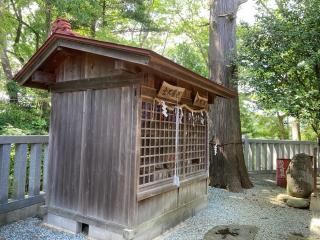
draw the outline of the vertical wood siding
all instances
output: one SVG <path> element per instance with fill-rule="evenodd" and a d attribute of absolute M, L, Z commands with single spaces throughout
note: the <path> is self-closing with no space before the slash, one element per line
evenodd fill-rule
<path fill-rule="evenodd" d="M 317 142 L 305 141 L 277 140 L 255 139 L 249 139 L 245 137 L 243 140 L 244 146 L 244 155 L 248 171 L 260 172 L 263 171 L 275 171 L 277 168 L 277 159 L 281 159 L 283 158 L 288 159 L 292 159 L 296 154 L 300 153 L 304 153 L 308 155 L 313 155 L 313 149 L 317 147 Z M 318 166 L 320 163 L 318 155 Z"/>
<path fill-rule="evenodd" d="M 91 54 L 87 53 L 79 53 L 76 55 L 71 55 L 65 58 L 56 71 L 57 77 L 57 81 L 60 82 L 76 80 L 87 78 L 91 78 L 104 76 L 109 74 L 114 68 L 114 60 L 101 56 Z"/>
<path fill-rule="evenodd" d="M 130 200 L 135 199 L 131 195 L 137 193 L 131 190 L 135 177 L 132 173 L 135 168 L 135 156 L 136 142 L 135 138 L 137 115 L 137 99 L 134 86 L 100 90 L 91 90 L 78 92 L 54 93 L 52 101 L 51 136 L 51 157 L 49 169 L 49 207 L 56 207 L 76 212 L 87 217 L 114 222 L 125 225 L 130 225 L 129 217 L 135 209 L 130 208 Z"/>
<path fill-rule="evenodd" d="M 150 198 L 144 199 L 146 200 L 139 201 L 138 206 L 138 225 L 144 222 L 159 216 L 165 214 L 193 201 L 199 199 L 207 194 L 207 179 L 191 183 L 174 190 L 160 194 Z"/>
<path fill-rule="evenodd" d="M 80 164 L 81 154 L 82 132 L 83 112 L 85 91 L 80 92 L 54 93 L 52 97 L 52 109 L 50 135 L 50 155 L 48 175 L 48 205 L 54 207 L 60 207 L 76 211 L 78 210 L 78 201 L 80 189 Z"/>

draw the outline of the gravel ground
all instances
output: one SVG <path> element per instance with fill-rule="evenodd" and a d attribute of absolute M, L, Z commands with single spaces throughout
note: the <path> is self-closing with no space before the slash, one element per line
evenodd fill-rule
<path fill-rule="evenodd" d="M 75 235 L 50 229 L 41 225 L 42 221 L 37 218 L 29 218 L 23 221 L 19 221 L 12 224 L 6 225 L 0 228 L 0 240 L 3 238 L 6 240 L 62 240 L 85 240 L 86 238 L 84 235 L 80 234 Z"/>
<path fill-rule="evenodd" d="M 291 208 L 279 202 L 275 198 L 278 193 L 285 192 L 285 190 L 275 186 L 274 177 L 268 175 L 261 179 L 261 176 L 253 176 L 253 180 L 256 186 L 252 189 L 246 190 L 242 193 L 231 193 L 223 189 L 209 188 L 209 200 L 208 207 L 204 209 L 197 215 L 187 220 L 163 235 L 157 238 L 157 240 L 202 240 L 206 232 L 212 228 L 219 225 L 235 224 L 252 225 L 257 226 L 259 229 L 256 240 L 286 240 L 290 234 L 296 234 L 306 236 L 310 233 L 309 229 L 312 216 L 310 211 Z"/>
<path fill-rule="evenodd" d="M 204 209 L 198 214 L 182 223 L 156 239 L 157 240 L 202 240 L 205 233 L 215 226 L 229 224 L 239 224 L 254 225 L 260 228 L 256 240 L 278 240 L 287 239 L 290 234 L 301 234 L 308 237 L 311 218 L 311 212 L 308 210 L 303 210 L 290 208 L 279 202 L 275 198 L 277 194 L 285 190 L 277 187 L 276 187 L 273 180 L 275 176 L 253 176 L 255 187 L 242 193 L 231 193 L 225 190 L 213 188 L 209 188 L 209 198 L 208 207 Z M 41 220 L 34 218 L 29 219 L 4 226 L 0 228 L 0 240 L 2 236 L 7 240 L 16 240 L 20 239 L 29 240 L 47 240 L 51 239 L 82 240 L 87 239 L 83 234 L 73 235 L 52 230 L 41 225 Z"/>

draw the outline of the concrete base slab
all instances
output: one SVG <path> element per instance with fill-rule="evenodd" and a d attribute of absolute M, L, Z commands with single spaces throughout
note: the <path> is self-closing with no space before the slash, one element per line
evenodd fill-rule
<path fill-rule="evenodd" d="M 88 235 L 89 239 L 102 240 L 124 240 L 124 238 L 122 236 L 122 235 L 108 231 L 107 229 L 102 228 L 91 225 L 90 227 L 89 225 L 89 231 Z"/>
<path fill-rule="evenodd" d="M 34 216 L 43 217 L 46 213 L 46 209 L 45 209 L 41 206 L 44 206 L 44 203 L 39 203 L 26 207 L 22 208 L 12 211 L 5 213 L 0 214 L 0 226 L 3 225 L 7 224 L 20 220 L 25 219 L 29 217 L 36 217 Z"/>
<path fill-rule="evenodd" d="M 45 216 L 44 223 L 44 224 L 49 226 L 50 227 L 55 228 L 76 234 L 81 232 L 81 224 L 73 220 L 66 218 L 50 213 L 49 213 Z"/>
<path fill-rule="evenodd" d="M 176 209 L 172 211 L 143 223 L 135 229 L 135 236 L 132 238 L 127 239 L 142 240 L 149 240 L 161 235 L 166 231 L 174 227 L 189 218 L 193 216 L 201 210 L 207 206 L 207 196 L 204 196 L 185 205 L 183 205 Z"/>

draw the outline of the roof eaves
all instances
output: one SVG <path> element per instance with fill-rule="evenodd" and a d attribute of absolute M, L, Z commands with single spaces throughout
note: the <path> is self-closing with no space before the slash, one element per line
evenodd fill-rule
<path fill-rule="evenodd" d="M 156 70 L 175 77 L 172 72 L 179 73 L 180 77 L 188 82 L 192 85 L 196 85 L 218 96 L 229 98 L 235 97 L 237 93 L 230 89 L 211 81 L 208 79 L 158 54 L 151 50 L 102 41 L 91 39 L 79 36 L 74 36 L 56 33 L 54 33 L 49 37 L 41 47 L 30 59 L 27 63 L 13 78 L 15 80 L 20 84 L 24 84 L 29 78 L 35 69 L 41 65 L 46 56 L 49 56 L 58 46 L 76 49 L 96 54 L 120 59 L 147 66 Z M 89 48 L 94 45 L 97 49 Z M 131 57 L 127 55 L 131 52 Z"/>
<path fill-rule="evenodd" d="M 176 72 L 180 73 L 186 79 L 191 79 L 196 80 L 196 81 L 189 82 L 190 84 L 195 85 L 216 95 L 227 98 L 233 98 L 237 95 L 236 91 L 233 90 L 222 85 L 216 83 L 196 73 L 160 55 L 155 53 L 151 58 L 150 61 L 149 65 L 155 69 L 157 65 L 161 65 L 164 69 L 171 69 Z M 170 74 L 170 71 L 165 71 L 169 74 Z M 196 84 L 196 82 L 197 80 L 200 84 Z"/>
<path fill-rule="evenodd" d="M 56 39 L 55 35 L 51 35 L 44 43 L 36 52 L 28 61 L 23 67 L 23 68 L 18 71 L 13 78 L 13 80 L 18 82 L 18 83 L 22 85 L 27 79 L 28 78 L 23 77 L 27 72 L 32 65 L 35 64 L 36 60 L 44 54 L 48 47 L 56 41 Z M 22 79 L 24 80 L 21 80 Z"/>

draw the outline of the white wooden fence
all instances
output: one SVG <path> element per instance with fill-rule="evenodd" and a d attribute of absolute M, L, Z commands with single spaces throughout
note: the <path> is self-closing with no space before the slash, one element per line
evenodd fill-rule
<path fill-rule="evenodd" d="M 48 153 L 48 136 L 0 136 L 0 215 L 11 211 L 33 205 L 37 203 L 44 202 Z M 243 138 L 245 158 L 248 170 L 252 172 L 271 171 L 276 170 L 276 160 L 279 158 L 292 158 L 295 154 L 303 152 L 312 156 L 313 150 L 316 146 L 316 142 L 298 141 L 268 140 L 253 139 Z"/>
<path fill-rule="evenodd" d="M 48 155 L 48 136 L 0 136 L 0 215 L 18 209 L 33 205 L 44 201 L 44 194 L 46 183 L 46 171 Z"/>
<path fill-rule="evenodd" d="M 247 168 L 249 172 L 275 171 L 277 166 L 276 163 L 277 159 L 283 158 L 284 159 L 291 159 L 296 154 L 301 153 L 305 153 L 312 156 L 313 154 L 313 149 L 317 147 L 317 143 L 309 141 L 302 141 L 280 140 L 275 140 L 253 139 L 249 139 L 245 137 L 243 138 L 244 154 Z M 318 157 L 318 167 L 319 165 L 319 155 Z"/>

